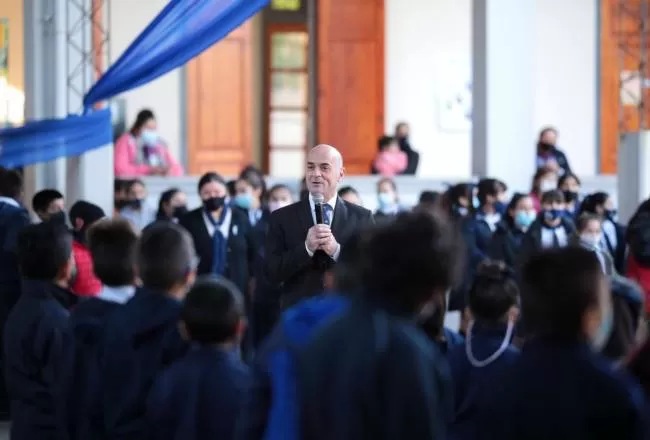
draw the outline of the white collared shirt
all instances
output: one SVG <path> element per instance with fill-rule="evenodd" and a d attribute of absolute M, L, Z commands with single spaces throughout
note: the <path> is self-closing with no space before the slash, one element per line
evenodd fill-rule
<path fill-rule="evenodd" d="M 338 196 L 336 194 L 332 199 L 328 200 L 325 204 L 329 205 L 332 209 L 331 214 L 330 225 L 334 218 L 334 213 L 336 208 L 336 204 Z M 316 224 L 315 204 L 312 196 L 310 193 L 309 200 L 310 206 L 310 210 L 312 217 L 313 223 Z M 331 257 L 335 261 L 337 261 L 340 255 L 341 247 L 339 243 L 337 243 L 337 249 Z M 307 242 L 305 242 L 305 248 L 309 256 L 312 257 L 315 253 L 310 251 L 307 245 Z"/>
<path fill-rule="evenodd" d="M 20 207 L 20 205 L 15 199 L 7 197 L 1 196 L 0 197 L 0 203 L 5 203 L 12 206 L 16 207 Z"/>
<path fill-rule="evenodd" d="M 230 227 L 232 219 L 232 212 L 230 208 L 228 208 L 223 221 L 219 228 L 224 238 L 227 239 L 229 238 Z M 203 213 L 203 217 L 205 225 L 211 238 L 213 236 L 216 228 L 215 227 L 208 216 L 212 215 L 204 210 Z M 226 209 L 225 205 L 223 209 Z"/>
<path fill-rule="evenodd" d="M 97 298 L 110 302 L 120 304 L 124 304 L 128 302 L 134 295 L 136 290 L 135 286 L 130 285 L 124 286 L 115 286 L 113 287 L 104 285 L 101 290 L 97 296 Z"/>
<path fill-rule="evenodd" d="M 542 226 L 541 242 L 543 250 L 544 249 L 552 248 L 554 245 L 554 239 L 553 235 L 557 236 L 557 242 L 560 247 L 566 247 L 568 243 L 568 239 L 566 231 L 564 227 L 548 228 Z"/>

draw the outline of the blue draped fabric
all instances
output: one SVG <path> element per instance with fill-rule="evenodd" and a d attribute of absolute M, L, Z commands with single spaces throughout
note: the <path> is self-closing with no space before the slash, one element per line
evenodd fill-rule
<path fill-rule="evenodd" d="M 19 167 L 66 157 L 79 155 L 112 142 L 112 128 L 109 110 L 92 111 L 94 104 L 111 98 L 119 94 L 145 84 L 184 64 L 223 38 L 266 5 L 270 0 L 170 0 L 168 4 L 91 89 L 84 99 L 85 116 L 71 116 L 62 120 L 48 120 L 28 122 L 21 127 L 0 129 L 0 165 L 7 167 Z"/>
<path fill-rule="evenodd" d="M 61 120 L 50 119 L 30 122 L 21 127 L 7 128 L 0 131 L 0 165 L 9 168 L 20 167 L 53 160 L 61 157 L 76 156 L 91 150 L 105 146 L 113 142 L 110 110 L 106 109 L 79 116 L 73 115 Z"/>
<path fill-rule="evenodd" d="M 98 81 L 84 98 L 84 107 L 89 108 L 96 103 L 147 83 L 184 64 L 226 36 L 267 4 L 270 0 L 171 0 L 168 4 L 124 53 Z"/>

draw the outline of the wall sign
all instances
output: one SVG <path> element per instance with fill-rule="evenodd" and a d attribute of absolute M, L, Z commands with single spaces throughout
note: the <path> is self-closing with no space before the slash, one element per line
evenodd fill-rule
<path fill-rule="evenodd" d="M 284 11 L 299 11 L 301 7 L 301 0 L 272 0 L 271 5 L 272 10 Z"/>

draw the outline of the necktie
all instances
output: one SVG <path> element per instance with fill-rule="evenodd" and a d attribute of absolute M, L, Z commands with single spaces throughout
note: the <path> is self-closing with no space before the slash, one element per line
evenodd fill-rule
<path fill-rule="evenodd" d="M 552 247 L 555 248 L 559 248 L 561 247 L 558 236 L 557 235 L 557 231 L 558 230 L 554 229 L 552 231 L 553 236 Z"/>
<path fill-rule="evenodd" d="M 333 209 L 329 204 L 324 204 L 323 207 L 323 220 L 326 225 L 331 225 Z"/>

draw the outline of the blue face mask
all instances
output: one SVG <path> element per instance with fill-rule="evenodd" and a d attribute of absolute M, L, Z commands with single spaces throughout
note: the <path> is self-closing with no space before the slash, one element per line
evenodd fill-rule
<path fill-rule="evenodd" d="M 472 200 L 472 204 L 475 209 L 478 209 L 480 206 L 480 202 L 477 196 L 473 196 Z"/>
<path fill-rule="evenodd" d="M 381 208 L 386 208 L 391 207 L 395 205 L 395 197 L 392 193 L 384 192 L 380 192 L 378 195 L 378 202 Z"/>
<path fill-rule="evenodd" d="M 494 208 L 496 212 L 500 214 L 504 214 L 505 213 L 507 209 L 507 206 L 504 202 L 498 201 L 494 203 Z"/>
<path fill-rule="evenodd" d="M 243 193 L 245 194 L 237 194 L 234 199 L 234 201 L 235 205 L 242 209 L 249 210 L 252 206 L 252 197 L 253 196 L 248 193 Z"/>
<path fill-rule="evenodd" d="M 141 139 L 144 145 L 149 147 L 153 147 L 157 145 L 159 140 L 159 138 L 158 133 L 154 130 L 143 130 L 140 136 Z"/>
<path fill-rule="evenodd" d="M 535 212 L 521 211 L 516 213 L 514 220 L 517 226 L 523 229 L 527 229 L 535 220 L 537 216 Z"/>
<path fill-rule="evenodd" d="M 542 214 L 544 219 L 545 220 L 549 222 L 554 222 L 555 221 L 564 215 L 565 210 L 553 209 L 546 209 L 541 212 L 543 213 Z"/>

